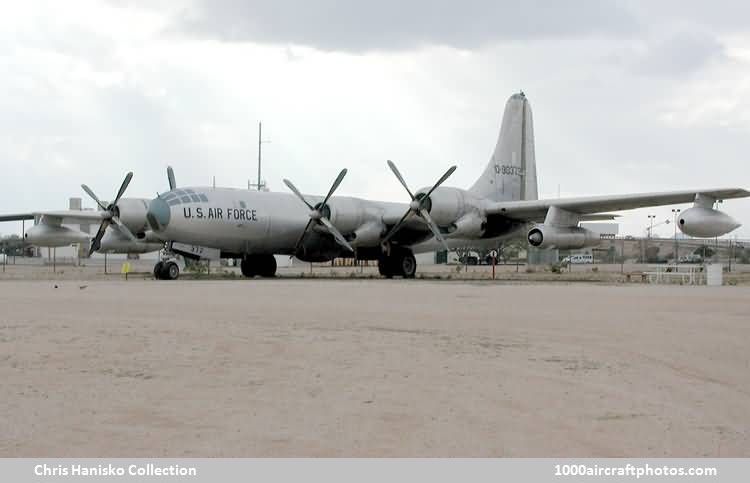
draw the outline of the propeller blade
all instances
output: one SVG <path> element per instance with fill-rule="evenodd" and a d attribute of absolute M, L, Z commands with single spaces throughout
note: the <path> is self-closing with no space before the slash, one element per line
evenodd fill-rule
<path fill-rule="evenodd" d="M 427 193 L 422 199 L 429 197 L 431 193 L 445 181 L 449 178 L 456 169 L 455 165 L 449 168 L 446 172 L 437 182 Z"/>
<path fill-rule="evenodd" d="M 170 166 L 167 168 L 167 172 L 170 190 L 175 190 L 177 187 L 173 168 Z"/>
<path fill-rule="evenodd" d="M 82 184 L 81 186 L 84 191 L 94 200 L 103 211 L 107 211 L 107 206 L 104 205 L 94 193 L 86 184 Z"/>
<path fill-rule="evenodd" d="M 326 197 L 324 199 L 321 206 L 325 205 L 334 192 L 338 187 L 347 173 L 347 169 L 342 169 L 338 176 L 334 182 Z"/>
<path fill-rule="evenodd" d="M 311 211 L 315 211 L 315 209 L 304 197 L 301 193 L 294 185 L 290 180 L 286 179 L 282 180 L 287 186 L 298 198 L 302 200 L 305 204 Z"/>
<path fill-rule="evenodd" d="M 112 205 L 116 205 L 124 193 L 131 181 L 133 176 L 133 172 L 129 172 L 126 176 L 119 190 L 115 199 L 112 203 Z"/>
<path fill-rule="evenodd" d="M 133 242 L 138 242 L 137 238 L 133 234 L 125 224 L 121 222 L 118 216 L 112 216 L 112 220 L 117 226 L 120 231 L 124 234 Z"/>
<path fill-rule="evenodd" d="M 388 160 L 387 163 L 390 168 L 411 197 L 412 203 L 407 212 L 401 219 L 388 233 L 382 241 L 383 244 L 387 243 L 401 228 L 407 219 L 412 214 L 418 214 L 423 217 L 436 239 L 444 245 L 447 250 L 448 248 L 444 238 L 440 232 L 438 226 L 430 216 L 428 211 L 424 207 L 425 202 L 434 191 L 438 187 L 450 177 L 456 169 L 456 166 L 451 166 L 433 186 L 430 190 L 415 203 L 417 199 L 409 189 L 403 177 L 396 166 L 392 161 Z"/>
<path fill-rule="evenodd" d="M 432 232 L 434 236 L 444 247 L 447 251 L 451 251 L 447 244 L 437 225 L 431 217 L 426 209 L 421 209 L 420 214 L 425 220 L 428 226 Z"/>
<path fill-rule="evenodd" d="M 390 168 L 402 185 L 406 190 L 412 200 L 416 199 L 415 198 L 406 183 L 400 172 L 392 161 L 388 159 L 387 163 Z"/>
<path fill-rule="evenodd" d="M 96 251 L 100 248 L 101 244 L 101 239 L 102 239 L 107 228 L 109 224 L 109 220 L 105 220 L 100 226 L 95 237 L 92 240 L 89 252 L 89 258 Z"/>
<path fill-rule="evenodd" d="M 414 213 L 410 208 L 399 221 L 386 235 L 383 239 L 381 243 L 385 244 L 395 235 L 405 222 L 408 217 Z"/>
<path fill-rule="evenodd" d="M 323 217 L 319 221 L 328 229 L 329 233 L 333 236 L 337 243 L 351 252 L 354 252 L 354 250 L 350 244 L 346 240 L 340 232 L 334 226 L 327 218 Z"/>
<path fill-rule="evenodd" d="M 295 254 L 299 252 L 299 249 L 305 236 L 314 220 L 310 219 L 309 220 L 305 228 L 302 232 L 295 245 Z"/>

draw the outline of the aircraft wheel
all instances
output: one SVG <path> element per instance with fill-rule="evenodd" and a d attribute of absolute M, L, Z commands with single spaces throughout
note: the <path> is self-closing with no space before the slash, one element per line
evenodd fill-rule
<path fill-rule="evenodd" d="M 153 273 L 154 277 L 157 281 L 162 279 L 162 272 L 164 264 L 161 260 L 154 266 Z"/>
<path fill-rule="evenodd" d="M 241 271 L 244 276 L 248 278 L 252 278 L 258 274 L 255 268 L 256 268 L 254 262 L 249 258 L 251 257 L 247 257 L 242 259 L 240 265 Z"/>
<path fill-rule="evenodd" d="M 176 280 L 179 276 L 180 271 L 178 265 L 174 262 L 165 262 L 162 268 L 161 273 L 161 279 L 166 280 Z"/>
<path fill-rule="evenodd" d="M 276 273 L 277 267 L 276 258 L 272 255 L 248 255 L 241 261 L 241 271 L 244 276 L 250 278 L 257 276 L 268 278 L 274 277 Z"/>
<path fill-rule="evenodd" d="M 405 278 L 414 278 L 415 276 L 417 265 L 416 260 L 413 254 L 409 251 L 406 251 L 397 258 L 398 262 L 398 266 L 400 274 Z"/>
<path fill-rule="evenodd" d="M 260 263 L 259 271 L 259 275 L 266 278 L 270 278 L 275 277 L 277 267 L 276 258 L 272 255 L 267 255 L 262 258 L 262 263 Z"/>
<path fill-rule="evenodd" d="M 386 278 L 393 278 L 393 275 L 391 259 L 390 257 L 381 257 L 378 261 L 378 267 L 380 275 Z"/>
<path fill-rule="evenodd" d="M 395 276 L 401 276 L 405 278 L 414 278 L 415 276 L 417 265 L 415 258 L 411 251 L 407 249 L 393 249 L 390 256 L 384 256 L 379 259 L 378 265 L 380 274 L 387 278 L 392 278 Z"/>

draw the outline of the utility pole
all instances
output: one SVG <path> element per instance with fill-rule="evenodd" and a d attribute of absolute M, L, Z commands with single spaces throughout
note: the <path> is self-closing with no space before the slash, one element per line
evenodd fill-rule
<path fill-rule="evenodd" d="M 262 122 L 259 122 L 258 129 L 258 162 L 257 167 L 258 171 L 257 180 L 257 188 L 259 192 L 262 186 L 261 175 L 262 150 Z"/>
<path fill-rule="evenodd" d="M 254 186 L 260 192 L 265 186 L 265 184 L 262 180 L 262 174 L 261 170 L 262 166 L 262 144 L 269 143 L 272 141 L 268 140 L 263 140 L 262 135 L 262 122 L 259 122 L 258 127 L 258 153 L 257 176 L 257 184 L 250 183 L 248 179 L 248 189 Z"/>
<path fill-rule="evenodd" d="M 674 221 L 673 220 L 674 226 L 674 252 L 675 264 L 679 264 L 678 248 L 677 227 L 677 217 L 681 210 L 679 209 L 672 209 Z"/>
<path fill-rule="evenodd" d="M 655 215 L 648 215 L 648 217 L 650 220 L 650 225 L 648 237 L 650 240 L 652 237 L 653 225 L 654 223 Z"/>

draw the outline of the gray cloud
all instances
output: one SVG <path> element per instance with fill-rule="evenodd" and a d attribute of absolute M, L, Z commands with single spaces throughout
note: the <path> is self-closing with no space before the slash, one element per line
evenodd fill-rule
<path fill-rule="evenodd" d="M 747 31 L 747 18 L 750 18 L 750 3 L 731 0 L 717 0 L 710 2 L 702 0 L 661 0 L 656 2 L 652 1 L 627 1 L 628 8 L 645 23 L 651 23 L 657 26 L 661 26 L 670 21 L 676 21 L 710 31 L 719 32 L 738 32 L 743 33 Z"/>
<path fill-rule="evenodd" d="M 688 76 L 707 67 L 712 63 L 719 63 L 728 59 L 725 45 L 713 34 L 699 30 L 680 30 L 672 33 L 657 32 L 653 37 L 637 38 L 611 45 L 611 50 L 604 56 L 602 64 L 609 67 L 614 67 L 642 77 L 659 78 L 676 78 Z"/>
<path fill-rule="evenodd" d="M 631 32 L 637 28 L 634 18 L 626 11 L 609 2 L 586 0 L 573 3 L 530 0 L 516 1 L 469 0 L 458 2 L 453 0 L 413 1 L 388 0 L 359 2 L 279 0 L 275 2 L 231 0 L 199 0 L 175 18 L 173 28 L 183 33 L 228 41 L 306 45 L 323 50 L 359 51 L 408 49 L 428 45 L 442 45 L 465 49 L 472 49 L 503 40 L 543 38 L 577 37 L 595 34 L 613 34 Z"/>
<path fill-rule="evenodd" d="M 648 75 L 687 75 L 700 69 L 711 61 L 722 60 L 725 56 L 725 48 L 714 36 L 707 33 L 697 32 L 681 32 L 653 43 L 645 54 L 637 62 L 635 66 L 637 72 Z"/>

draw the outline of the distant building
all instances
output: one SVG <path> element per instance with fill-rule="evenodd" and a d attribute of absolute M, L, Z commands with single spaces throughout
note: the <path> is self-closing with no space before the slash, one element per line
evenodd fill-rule
<path fill-rule="evenodd" d="M 619 233 L 619 224 L 615 223 L 595 223 L 592 222 L 588 223 L 581 223 L 581 227 L 589 230 L 600 235 L 601 237 L 608 238 L 615 238 Z"/>

